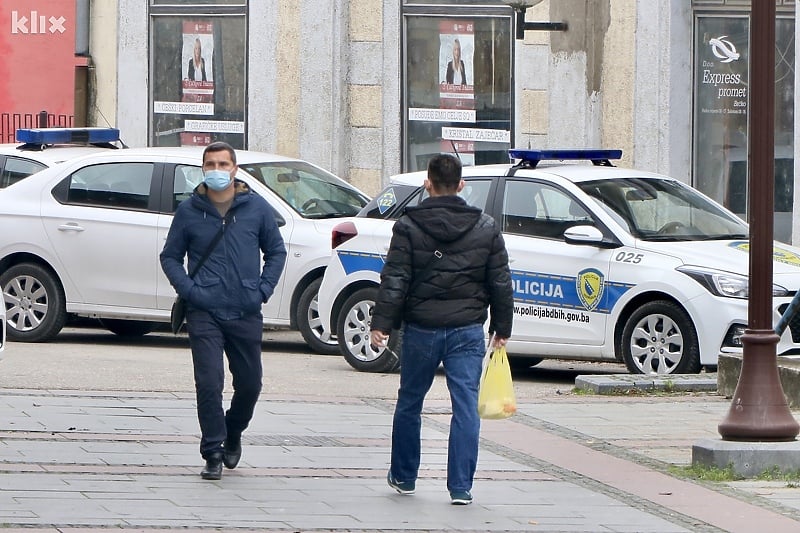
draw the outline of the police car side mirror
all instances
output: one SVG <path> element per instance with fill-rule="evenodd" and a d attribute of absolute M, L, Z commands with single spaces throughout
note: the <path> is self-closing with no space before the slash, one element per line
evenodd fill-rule
<path fill-rule="evenodd" d="M 605 239 L 603 233 L 596 227 L 588 225 L 579 225 L 568 228 L 564 233 L 565 242 L 569 244 L 580 245 L 591 245 L 603 248 L 613 248 L 621 246 L 616 242 L 611 242 Z"/>

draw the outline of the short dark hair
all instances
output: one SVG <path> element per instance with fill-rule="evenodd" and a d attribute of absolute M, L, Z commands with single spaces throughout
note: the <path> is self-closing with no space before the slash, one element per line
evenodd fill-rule
<path fill-rule="evenodd" d="M 228 151 L 230 155 L 232 161 L 235 166 L 237 163 L 236 156 L 234 148 L 226 142 L 216 141 L 206 146 L 203 152 L 202 162 L 205 162 L 206 154 L 211 152 Z"/>
<path fill-rule="evenodd" d="M 436 190 L 444 192 L 451 192 L 456 190 L 462 178 L 462 166 L 460 160 L 454 156 L 449 154 L 439 154 L 431 158 L 428 164 L 428 178 Z"/>

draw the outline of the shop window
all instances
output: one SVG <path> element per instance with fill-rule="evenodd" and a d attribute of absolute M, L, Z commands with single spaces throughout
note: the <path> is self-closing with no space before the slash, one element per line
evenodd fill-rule
<path fill-rule="evenodd" d="M 747 172 L 749 89 L 749 15 L 733 13 L 723 15 L 715 12 L 695 15 L 694 102 L 694 186 L 748 221 L 748 177 Z M 790 243 L 794 188 L 794 150 L 793 145 L 794 107 L 795 19 L 781 14 L 776 21 L 775 153 L 774 236 L 778 240 Z"/>
<path fill-rule="evenodd" d="M 239 150 L 246 146 L 246 132 L 247 32 L 245 0 L 227 1 L 206 2 L 198 0 L 169 1 L 170 8 L 168 12 L 158 5 L 166 2 L 152 0 L 151 13 L 151 53 L 150 68 L 152 84 L 151 113 L 151 146 L 206 145 L 213 141 L 226 141 Z"/>
<path fill-rule="evenodd" d="M 512 20 L 510 11 L 487 8 L 457 8 L 453 5 L 444 15 L 430 8 L 406 9 L 404 20 L 404 89 L 403 110 L 404 118 L 403 171 L 424 170 L 430 158 L 439 153 L 450 153 L 458 156 L 465 165 L 507 162 L 512 135 Z"/>

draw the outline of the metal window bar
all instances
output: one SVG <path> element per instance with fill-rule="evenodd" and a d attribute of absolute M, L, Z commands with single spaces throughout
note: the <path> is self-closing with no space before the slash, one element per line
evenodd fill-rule
<path fill-rule="evenodd" d="M 58 114 L 49 113 L 45 111 L 35 113 L 0 113 L 0 143 L 12 143 L 16 142 L 16 130 L 20 128 L 64 127 L 73 127 L 74 123 L 74 115 Z"/>

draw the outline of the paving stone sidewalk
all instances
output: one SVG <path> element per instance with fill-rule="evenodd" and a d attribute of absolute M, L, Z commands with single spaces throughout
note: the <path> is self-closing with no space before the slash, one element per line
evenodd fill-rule
<path fill-rule="evenodd" d="M 188 394 L 0 390 L 0 526 L 4 531 L 45 532 L 124 528 L 143 532 L 169 529 L 239 531 L 527 531 L 570 532 L 796 531 L 800 529 L 800 497 L 786 484 L 761 482 L 702 484 L 670 476 L 669 465 L 688 464 L 693 440 L 715 437 L 716 426 L 729 404 L 712 395 L 672 400 L 661 398 L 574 398 L 561 402 L 521 404 L 517 416 L 507 421 L 484 421 L 474 504 L 466 507 L 451 506 L 445 484 L 449 409 L 446 402 L 427 402 L 424 415 L 422 471 L 415 496 L 399 496 L 385 484 L 390 442 L 392 402 L 373 400 L 263 396 L 243 440 L 244 452 L 241 465 L 217 482 L 201 481 L 198 431 L 193 396 Z"/>

